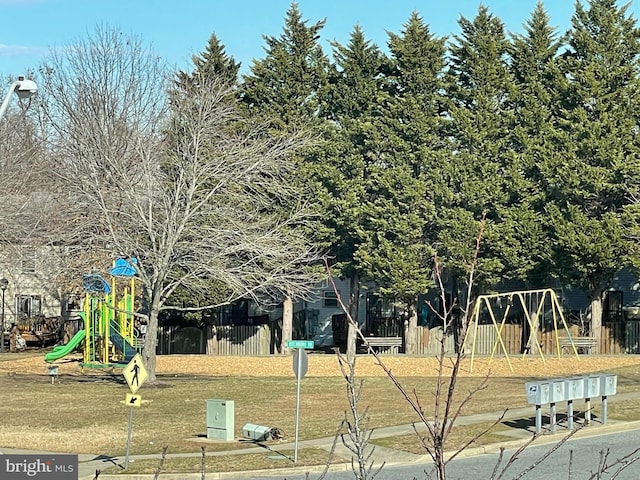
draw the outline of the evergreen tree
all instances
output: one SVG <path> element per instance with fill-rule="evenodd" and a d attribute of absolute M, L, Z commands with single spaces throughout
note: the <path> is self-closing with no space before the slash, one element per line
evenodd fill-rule
<path fill-rule="evenodd" d="M 450 47 L 451 59 L 448 74 L 448 97 L 449 135 L 453 142 L 449 160 L 442 165 L 440 172 L 449 189 L 445 194 L 438 218 L 438 249 L 442 255 L 444 265 L 463 281 L 466 281 L 466 269 L 470 265 L 482 218 L 486 218 L 486 227 L 476 272 L 480 288 L 485 288 L 510 273 L 511 261 L 518 260 L 519 254 L 511 253 L 514 240 L 527 232 L 519 233 L 518 219 L 521 214 L 517 209 L 527 209 L 520 197 L 522 173 L 509 139 L 514 123 L 513 101 L 515 85 L 506 60 L 510 44 L 505 35 L 503 23 L 481 5 L 476 16 L 471 22 L 462 16 L 459 22 L 461 32 Z"/>
<path fill-rule="evenodd" d="M 307 124 L 316 118 L 319 106 L 318 101 L 318 92 L 326 82 L 326 75 L 328 60 L 318 43 L 319 33 L 325 24 L 324 20 L 311 25 L 304 19 L 296 3 L 292 3 L 286 14 L 283 32 L 279 37 L 265 36 L 266 45 L 265 49 L 266 55 L 263 59 L 254 60 L 249 74 L 243 77 L 243 83 L 240 95 L 243 104 L 251 117 L 268 118 L 275 129 L 284 131 L 296 128 L 300 123 Z"/>
<path fill-rule="evenodd" d="M 625 208 L 630 202 L 630 192 L 640 175 L 640 168 L 637 132 L 639 104 L 638 63 L 640 48 L 640 33 L 635 19 L 627 13 L 628 6 L 617 7 L 615 0 L 589 0 L 588 9 L 577 3 L 568 37 L 568 52 L 562 57 L 561 68 L 566 80 L 562 93 L 559 125 L 562 130 L 562 158 L 546 171 L 550 202 L 548 209 L 554 229 L 554 242 L 563 279 L 588 290 L 591 300 L 591 335 L 599 339 L 602 319 L 602 293 L 607 283 L 625 261 L 627 253 L 632 249 L 623 221 Z"/>
<path fill-rule="evenodd" d="M 540 288 L 546 285 L 550 273 L 552 256 L 551 245 L 548 241 L 550 226 L 544 211 L 546 200 L 545 192 L 547 185 L 544 180 L 546 172 L 562 159 L 562 154 L 556 147 L 559 133 L 557 127 L 556 114 L 559 98 L 559 92 L 563 79 L 557 64 L 557 55 L 561 44 L 558 33 L 550 24 L 550 17 L 544 9 L 542 3 L 538 3 L 524 27 L 526 32 L 522 35 L 514 35 L 510 52 L 510 65 L 516 86 L 513 97 L 515 124 L 510 137 L 514 153 L 523 173 L 522 181 L 518 184 L 519 202 L 512 221 L 521 225 L 520 231 L 528 235 L 518 235 L 518 231 L 504 229 L 501 233 L 505 241 L 504 253 L 514 277 L 522 278 L 528 288 Z"/>
<path fill-rule="evenodd" d="M 196 81 L 200 78 L 209 78 L 216 77 L 225 83 L 233 86 L 237 84 L 238 80 L 238 74 L 241 64 L 236 62 L 233 57 L 227 56 L 224 48 L 214 32 L 210 37 L 204 51 L 197 55 L 192 55 L 193 70 L 190 72 L 179 71 L 177 74 L 177 83 L 185 85 Z"/>
<path fill-rule="evenodd" d="M 380 172 L 385 169 L 386 159 L 381 154 L 382 139 L 379 127 L 380 107 L 384 93 L 381 88 L 380 76 L 386 59 L 377 46 L 367 41 L 360 27 L 356 26 L 350 36 L 347 46 L 332 42 L 334 61 L 329 76 L 329 84 L 325 94 L 322 115 L 334 126 L 327 156 L 316 170 L 316 177 L 323 186 L 326 193 L 323 197 L 326 212 L 325 223 L 331 233 L 329 250 L 335 260 L 334 266 L 338 275 L 349 279 L 350 287 L 349 311 L 352 318 L 357 318 L 360 282 L 369 278 L 371 271 L 367 267 L 367 258 L 372 252 L 374 236 L 385 236 L 389 226 L 379 224 L 380 207 L 373 204 L 377 201 L 381 203 L 388 200 L 385 195 L 376 194 L 374 190 L 384 188 L 380 181 Z M 347 338 L 347 349 L 349 353 L 355 353 L 355 330 L 350 326 Z"/>
<path fill-rule="evenodd" d="M 386 166 L 380 173 L 380 183 L 384 188 L 377 188 L 374 215 L 376 226 L 384 234 L 373 236 L 360 260 L 366 261 L 370 276 L 381 284 L 383 292 L 391 295 L 406 308 L 408 320 L 405 335 L 405 348 L 407 353 L 415 353 L 418 297 L 432 287 L 433 228 L 437 203 L 444 187 L 438 174 L 439 166 L 446 157 L 441 128 L 442 90 L 442 75 L 444 67 L 445 40 L 434 36 L 417 12 L 413 12 L 399 35 L 389 32 L 390 63 L 384 86 L 389 95 L 385 100 L 380 130 L 384 136 L 382 147 Z"/>
<path fill-rule="evenodd" d="M 248 123 L 267 124 L 272 135 L 284 135 L 302 130 L 319 144 L 322 145 L 323 124 L 318 118 L 320 92 L 326 83 L 327 70 L 329 61 L 318 43 L 319 33 L 326 22 L 322 21 L 310 25 L 303 18 L 296 3 L 292 3 L 286 14 L 283 31 L 279 37 L 266 36 L 265 58 L 253 62 L 249 74 L 244 76 L 238 95 L 243 115 Z M 295 159 L 297 168 L 283 181 L 300 187 L 306 194 L 297 201 L 318 209 L 317 198 L 321 196 L 315 190 L 317 183 L 312 180 L 311 172 L 314 159 L 323 154 L 319 145 L 305 149 Z M 283 291 L 283 314 L 282 351 L 286 351 L 286 341 L 292 338 L 293 324 L 293 300 L 291 292 Z M 325 231 L 316 224 L 306 228 L 310 238 L 317 238 Z M 278 205 L 286 212 L 296 205 Z"/>

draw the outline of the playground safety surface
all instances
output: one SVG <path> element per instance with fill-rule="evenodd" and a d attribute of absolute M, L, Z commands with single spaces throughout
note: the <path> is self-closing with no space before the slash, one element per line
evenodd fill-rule
<path fill-rule="evenodd" d="M 626 366 L 640 366 L 640 355 L 614 355 L 610 356 L 590 355 L 564 355 L 560 358 L 548 356 L 544 357 L 529 355 L 525 357 L 519 356 L 489 358 L 485 357 L 464 358 L 460 376 L 482 377 L 488 375 L 492 377 L 544 377 L 548 378 L 606 370 Z M 293 375 L 291 356 L 274 355 L 261 357 L 245 356 L 171 355 L 157 357 L 157 376 L 168 375 L 243 376 L 248 377 L 289 377 Z M 396 376 L 403 377 L 436 375 L 438 360 L 432 356 L 384 355 L 379 358 Z M 0 372 L 11 374 L 46 374 L 48 364 L 44 360 L 45 351 L 37 355 L 33 351 L 15 355 L 0 362 Z M 341 376 L 340 368 L 333 354 L 309 353 L 307 377 Z M 359 355 L 356 361 L 356 375 L 361 376 L 384 376 L 385 372 L 373 356 Z M 80 364 L 81 358 L 80 354 L 73 354 L 55 362 L 61 374 L 91 374 L 100 372 L 87 369 L 82 370 Z M 448 376 L 449 361 L 444 364 Z"/>

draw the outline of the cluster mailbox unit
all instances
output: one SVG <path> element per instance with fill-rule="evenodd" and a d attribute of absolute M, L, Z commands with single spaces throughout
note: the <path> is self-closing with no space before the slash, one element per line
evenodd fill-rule
<path fill-rule="evenodd" d="M 594 375 L 576 376 L 527 382 L 525 386 L 528 403 L 536 405 L 536 433 L 540 433 L 542 429 L 542 405 L 550 404 L 550 430 L 554 433 L 556 426 L 556 403 L 566 401 L 567 407 L 568 428 L 573 430 L 573 400 L 585 400 L 585 422 L 589 423 L 591 419 L 591 410 L 590 399 L 598 397 L 602 397 L 602 424 L 607 422 L 607 397 L 616 394 L 617 384 L 617 375 L 611 374 L 592 374 Z"/>

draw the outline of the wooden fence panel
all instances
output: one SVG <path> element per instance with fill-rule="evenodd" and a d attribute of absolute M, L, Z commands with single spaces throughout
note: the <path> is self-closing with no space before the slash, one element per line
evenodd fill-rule
<path fill-rule="evenodd" d="M 521 325 L 517 324 L 503 324 L 501 335 L 508 355 L 516 355 L 521 353 L 523 341 L 523 329 Z M 499 344 L 495 353 L 504 353 L 501 346 Z"/>
<path fill-rule="evenodd" d="M 158 345 L 158 354 L 196 354 L 223 355 L 266 355 L 270 354 L 271 333 L 268 325 L 259 325 L 255 326 L 213 326 L 205 330 L 193 327 L 165 326 L 159 328 Z"/>
<path fill-rule="evenodd" d="M 640 321 L 628 321 L 626 322 L 614 322 L 603 325 L 601 336 L 600 350 L 601 354 L 640 354 Z M 495 345 L 495 356 L 504 354 L 502 347 L 496 343 L 498 337 L 496 327 L 492 324 L 486 324 L 478 325 L 475 331 L 475 349 L 473 350 L 476 355 L 490 355 Z M 523 333 L 522 325 L 516 324 L 504 324 L 501 334 L 508 355 L 514 355 L 522 353 L 522 346 L 528 342 L 528 334 Z M 557 337 L 567 337 L 567 331 L 562 327 L 557 332 L 553 329 L 544 330 L 537 333 L 537 341 L 544 355 L 557 355 L 558 344 Z M 468 353 L 472 352 L 475 325 L 471 324 L 465 344 L 465 349 Z M 580 336 L 580 325 L 568 325 L 569 333 L 573 336 Z M 426 344 L 429 339 L 421 339 L 419 334 L 419 343 Z M 529 354 L 538 355 L 538 350 L 532 348 Z"/>
<path fill-rule="evenodd" d="M 418 326 L 417 331 L 417 338 L 416 353 L 422 355 L 436 355 L 440 353 L 441 347 L 441 340 L 443 337 L 443 327 L 435 327 L 431 328 Z M 455 353 L 455 343 L 454 336 L 448 333 L 445 339 L 445 353 L 450 354 Z"/>
<path fill-rule="evenodd" d="M 640 353 L 640 321 L 626 321 L 625 330 L 625 352 L 629 354 L 636 354 Z"/>
<path fill-rule="evenodd" d="M 205 330 L 188 327 L 169 326 L 159 327 L 158 346 L 158 354 L 190 353 L 194 354 L 256 356 L 277 353 L 271 345 L 275 340 L 268 324 L 255 326 L 215 326 Z M 640 320 L 605 324 L 602 329 L 601 342 L 601 354 L 640 354 Z M 443 332 L 441 327 L 417 327 L 417 355 L 437 355 L 440 351 L 440 342 Z M 497 339 L 497 331 L 493 324 L 477 326 L 474 355 L 491 355 Z M 529 338 L 524 338 L 521 324 L 504 324 L 502 331 L 502 339 L 509 355 L 519 355 L 522 351 L 522 345 Z M 538 332 L 537 339 L 545 355 L 556 355 L 557 349 L 554 330 Z M 389 325 L 389 327 L 380 329 L 380 336 L 403 336 L 397 326 Z M 455 354 L 455 336 L 448 333 L 445 340 L 446 354 Z M 465 343 L 465 352 L 471 353 L 475 325 L 471 324 Z M 569 327 L 571 335 L 579 337 L 579 328 L 576 324 Z M 494 355 L 504 355 L 502 348 L 498 343 Z M 559 337 L 567 336 L 566 331 L 562 328 L 558 333 Z M 532 350 L 530 354 L 538 354 L 537 350 Z"/>
<path fill-rule="evenodd" d="M 497 332 L 493 324 L 477 325 L 471 324 L 469 328 L 465 344 L 465 352 L 474 352 L 475 355 L 491 355 L 493 347 L 497 339 Z"/>
<path fill-rule="evenodd" d="M 208 343 L 207 353 L 211 355 L 268 355 L 270 352 L 270 347 L 271 333 L 268 325 L 259 325 L 255 326 L 216 326 L 212 327 L 212 334 Z"/>
<path fill-rule="evenodd" d="M 576 337 L 580 336 L 580 329 L 579 325 L 568 325 L 569 333 L 562 326 L 556 333 L 556 330 L 552 329 L 545 330 L 538 333 L 539 344 L 542 348 L 543 355 L 557 355 L 559 343 L 558 338 L 566 337 L 570 334 L 572 337 Z M 538 351 L 533 350 L 529 353 L 535 354 L 539 354 Z M 569 353 L 566 349 L 563 353 Z"/>
<path fill-rule="evenodd" d="M 625 324 L 622 322 L 613 322 L 609 323 L 603 324 L 601 332 L 600 345 L 600 352 L 604 354 L 617 354 L 624 353 L 625 347 Z"/>
<path fill-rule="evenodd" d="M 529 335 L 528 331 L 523 331 L 522 324 L 506 324 L 502 326 L 501 336 L 504 347 L 498 342 L 498 331 L 495 325 L 491 324 L 478 325 L 476 331 L 476 327 L 473 323 L 470 327 L 465 344 L 465 350 L 470 353 L 473 347 L 474 335 L 475 330 L 475 349 L 473 350 L 476 355 L 499 355 L 504 355 L 505 351 L 509 355 L 518 355 L 524 352 L 523 348 L 529 343 Z M 531 338 L 531 341 L 536 341 L 544 355 L 556 354 L 557 350 L 556 333 L 552 328 L 551 330 L 539 331 L 535 337 Z M 576 324 L 568 328 L 572 335 L 579 336 L 579 328 Z M 533 345 L 529 353 L 538 355 L 539 351 Z M 557 335 L 561 337 L 567 335 L 566 331 L 562 328 Z"/>

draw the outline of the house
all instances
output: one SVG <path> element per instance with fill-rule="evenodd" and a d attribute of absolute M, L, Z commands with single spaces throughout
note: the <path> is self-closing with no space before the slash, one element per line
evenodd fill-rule
<path fill-rule="evenodd" d="M 1 301 L 1 324 L 3 325 L 6 339 L 13 324 L 17 325 L 21 335 L 28 345 L 43 345 L 54 344 L 62 339 L 64 323 L 70 316 L 70 304 L 66 299 L 62 299 L 56 278 L 50 273 L 56 271 L 51 265 L 52 257 L 48 248 L 24 245 L 17 247 L 11 246 L 5 249 L 0 260 L 0 289 L 3 285 Z"/>

